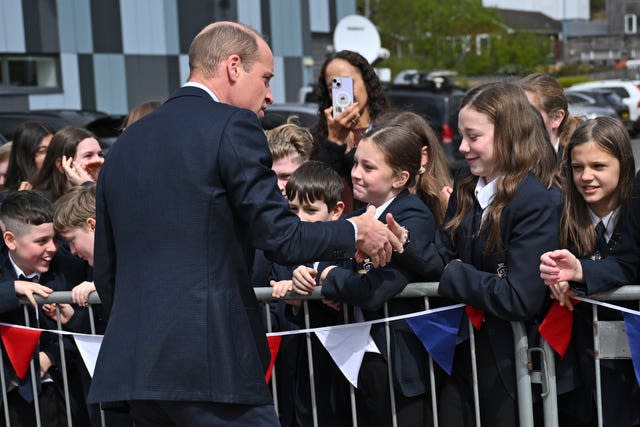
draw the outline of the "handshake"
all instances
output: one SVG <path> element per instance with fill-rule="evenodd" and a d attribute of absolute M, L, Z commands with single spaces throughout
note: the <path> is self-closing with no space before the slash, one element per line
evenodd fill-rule
<path fill-rule="evenodd" d="M 371 260 L 375 267 L 384 266 L 390 261 L 393 251 L 400 253 L 404 251 L 404 246 L 409 240 L 409 233 L 407 229 L 401 226 L 396 222 L 391 214 L 387 214 L 386 219 L 386 225 L 375 218 L 375 208 L 370 205 L 366 212 L 359 216 L 348 219 L 357 227 L 356 246 L 357 251 L 361 254 L 366 254 Z"/>

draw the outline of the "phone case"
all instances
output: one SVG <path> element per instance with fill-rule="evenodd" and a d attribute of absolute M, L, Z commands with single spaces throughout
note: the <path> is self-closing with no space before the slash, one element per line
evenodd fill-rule
<path fill-rule="evenodd" d="M 332 81 L 332 97 L 333 117 L 335 118 L 353 103 L 353 81 L 351 77 L 342 76 L 344 77 L 335 77 Z"/>

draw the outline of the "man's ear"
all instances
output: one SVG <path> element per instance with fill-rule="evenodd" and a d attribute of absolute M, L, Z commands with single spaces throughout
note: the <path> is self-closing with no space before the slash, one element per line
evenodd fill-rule
<path fill-rule="evenodd" d="M 408 180 L 410 175 L 408 171 L 404 170 L 394 176 L 392 183 L 392 188 L 397 189 L 403 188 L 406 184 Z"/>
<path fill-rule="evenodd" d="M 338 201 L 336 205 L 333 209 L 331 213 L 331 220 L 334 221 L 340 218 L 342 215 L 344 211 L 345 205 L 343 201 Z"/>
<path fill-rule="evenodd" d="M 95 232 L 96 221 L 95 218 L 91 218 L 91 217 L 86 220 L 86 224 L 87 224 L 90 230 L 90 231 Z"/>
<path fill-rule="evenodd" d="M 238 80 L 240 73 L 240 67 L 242 67 L 242 63 L 241 59 L 238 54 L 233 54 L 228 57 L 226 61 L 226 69 L 229 81 L 234 83 Z"/>
<path fill-rule="evenodd" d="M 10 251 L 15 251 L 16 249 L 16 236 L 10 231 L 6 231 L 3 233 L 3 237 L 5 244 Z"/>

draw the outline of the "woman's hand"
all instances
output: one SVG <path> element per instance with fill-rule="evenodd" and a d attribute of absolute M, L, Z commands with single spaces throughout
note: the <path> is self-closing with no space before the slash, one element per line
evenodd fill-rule
<path fill-rule="evenodd" d="M 352 130 L 357 126 L 360 118 L 360 115 L 357 102 L 346 109 L 335 118 L 333 116 L 333 112 L 332 107 L 325 109 L 324 113 L 327 121 L 328 137 L 329 140 L 339 145 L 347 145 L 348 147 L 347 151 L 350 151 L 354 146 L 354 142 Z"/>
<path fill-rule="evenodd" d="M 93 177 L 83 168 L 79 166 L 74 164 L 73 158 L 64 156 L 62 158 L 62 167 L 67 178 L 71 186 L 75 186 L 80 185 L 88 181 L 94 181 Z"/>

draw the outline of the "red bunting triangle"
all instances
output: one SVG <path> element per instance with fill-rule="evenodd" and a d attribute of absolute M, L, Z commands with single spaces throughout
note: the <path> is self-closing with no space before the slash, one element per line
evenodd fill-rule
<path fill-rule="evenodd" d="M 282 336 L 267 336 L 267 340 L 270 352 L 270 361 L 268 369 L 265 375 L 265 383 L 269 383 L 272 372 L 277 356 L 282 339 Z"/>
<path fill-rule="evenodd" d="M 465 311 L 475 330 L 480 330 L 484 319 L 484 312 L 481 310 L 468 305 L 465 306 Z"/>
<path fill-rule="evenodd" d="M 15 372 L 19 379 L 23 380 L 26 376 L 33 353 L 38 343 L 41 334 L 41 330 L 36 330 L 14 327 L 0 325 L 0 334 L 7 354 L 14 368 Z"/>
<path fill-rule="evenodd" d="M 561 306 L 558 302 L 554 302 L 538 329 L 540 334 L 555 351 L 559 354 L 561 358 L 565 355 L 567 349 L 572 335 L 573 319 L 573 311 L 569 310 L 566 306 Z M 573 305 L 577 304 L 581 301 L 575 300 L 570 300 Z"/>

